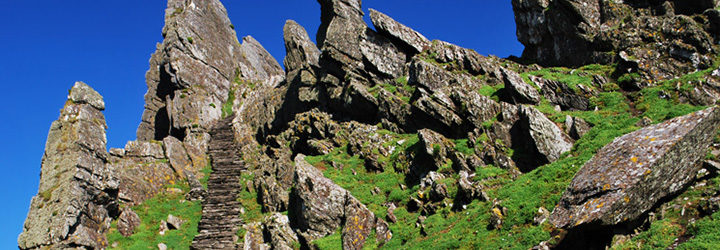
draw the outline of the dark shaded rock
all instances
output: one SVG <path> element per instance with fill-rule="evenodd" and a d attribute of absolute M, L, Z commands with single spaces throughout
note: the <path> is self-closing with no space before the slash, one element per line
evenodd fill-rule
<path fill-rule="evenodd" d="M 709 67 L 714 56 L 713 40 L 717 45 L 717 36 L 700 16 L 705 11 L 712 1 L 608 1 L 586 0 L 513 0 L 518 40 L 525 45 L 522 58 L 546 66 L 566 66 L 575 67 L 596 63 L 605 64 L 618 63 L 616 77 L 626 73 L 636 73 L 640 76 L 624 88 L 641 88 L 653 85 L 658 81 L 669 79 Z"/>
<path fill-rule="evenodd" d="M 264 241 L 263 229 L 263 225 L 259 222 L 254 222 L 243 225 L 243 227 L 246 231 L 244 238 L 243 245 L 243 249 L 248 250 L 262 250 L 271 249 L 269 245 L 267 245 Z M 232 246 L 228 248 L 233 248 Z"/>
<path fill-rule="evenodd" d="M 293 249 L 293 243 L 298 242 L 297 236 L 294 232 L 290 226 L 288 216 L 278 213 L 273 213 L 266 217 L 263 222 L 265 234 L 269 235 L 269 242 L 273 249 L 281 249 L 285 250 L 289 249 Z"/>
<path fill-rule="evenodd" d="M 262 207 L 262 212 L 279 212 L 286 211 L 288 206 L 289 198 L 288 192 L 282 187 L 278 184 L 274 176 L 263 176 L 255 179 L 255 186 L 258 192 L 258 200 Z"/>
<path fill-rule="evenodd" d="M 553 122 L 546 117 L 543 113 L 531 106 L 522 105 L 519 110 L 520 121 L 520 125 L 523 131 L 521 135 L 516 135 L 523 139 L 521 140 L 527 141 L 527 147 L 523 150 L 526 155 L 521 157 L 526 157 L 525 166 L 520 168 L 526 171 L 535 167 L 558 160 L 560 155 L 570 150 L 574 144 L 571 138 L 567 135 Z"/>
<path fill-rule="evenodd" d="M 577 173 L 548 220 L 559 228 L 572 228 L 588 224 L 607 225 L 614 225 L 636 219 L 663 198 L 680 190 L 694 178 L 700 166 L 697 161 L 705 155 L 705 151 L 720 123 L 720 113 L 717 108 L 710 108 L 650 126 L 620 137 L 601 149 Z"/>
<path fill-rule="evenodd" d="M 524 81 L 522 77 L 517 73 L 513 71 L 502 68 L 501 70 L 503 79 L 505 84 L 505 88 L 513 103 L 518 104 L 520 103 L 525 104 L 536 104 L 540 102 L 540 95 L 536 89 L 532 86 Z"/>
<path fill-rule="evenodd" d="M 588 123 L 581 118 L 577 117 L 573 117 L 568 115 L 565 121 L 565 133 L 569 135 L 572 139 L 577 140 L 579 139 L 586 133 L 591 129 L 591 124 Z"/>
<path fill-rule="evenodd" d="M 168 229 L 172 230 L 176 230 L 181 229 L 181 227 L 185 222 L 185 221 L 171 214 L 169 214 L 167 218 Z"/>
<path fill-rule="evenodd" d="M 595 93 L 587 87 L 580 84 L 576 85 L 577 91 L 566 84 L 556 81 L 549 80 L 534 76 L 530 76 L 530 80 L 532 81 L 541 88 L 542 95 L 551 103 L 559 106 L 564 110 L 591 110 L 589 97 L 593 97 Z"/>
<path fill-rule="evenodd" d="M 118 219 L 117 226 L 119 233 L 124 236 L 128 237 L 134 233 L 135 228 L 139 226 L 141 222 L 140 218 L 133 210 L 129 208 L 122 209 L 122 211 Z"/>
<path fill-rule="evenodd" d="M 412 49 L 412 54 L 416 54 L 422 52 L 425 48 L 430 46 L 430 41 L 421 34 L 414 30 L 394 20 L 390 17 L 374 9 L 370 9 L 370 16 L 373 24 L 379 33 L 392 37 L 403 44 L 406 47 Z"/>
<path fill-rule="evenodd" d="M 102 248 L 108 246 L 104 235 L 110 227 L 111 218 L 118 216 L 118 182 L 115 173 L 106 165 L 107 155 L 106 151 L 105 120 L 101 110 L 105 105 L 101 96 L 84 83 L 76 82 L 70 91 L 67 102 L 61 111 L 60 117 L 52 123 L 48 135 L 42 162 L 38 194 L 32 198 L 27 218 L 24 224 L 22 232 L 18 238 L 18 245 L 20 249 L 39 248 L 67 248 L 71 247 Z"/>
<path fill-rule="evenodd" d="M 454 146 L 453 142 L 445 138 L 445 137 L 438 133 L 428 129 L 422 129 L 418 131 L 419 144 L 422 150 L 421 152 L 433 160 L 434 165 L 435 169 L 445 164 L 448 156 Z"/>

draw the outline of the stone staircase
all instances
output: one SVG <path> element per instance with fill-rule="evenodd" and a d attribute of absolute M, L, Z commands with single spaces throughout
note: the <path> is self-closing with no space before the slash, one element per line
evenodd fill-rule
<path fill-rule="evenodd" d="M 240 147 L 235 143 L 231 124 L 234 114 L 221 120 L 217 121 L 210 133 L 211 138 L 209 146 L 209 153 L 212 163 L 212 172 L 209 177 L 207 188 L 208 190 L 202 205 L 202 216 L 198 226 L 199 233 L 193 240 L 191 249 L 236 249 L 236 233 L 241 223 L 239 215 L 241 206 L 236 197 L 241 187 L 239 180 L 244 165 L 240 157 Z"/>

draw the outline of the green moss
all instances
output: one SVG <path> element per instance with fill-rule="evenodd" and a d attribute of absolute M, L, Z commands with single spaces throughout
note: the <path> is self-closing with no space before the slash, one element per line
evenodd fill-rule
<path fill-rule="evenodd" d="M 189 249 L 193 238 L 198 232 L 197 226 L 201 215 L 201 206 L 200 201 L 191 202 L 184 199 L 184 194 L 190 189 L 186 184 L 172 186 L 181 189 L 184 193 L 172 194 L 161 193 L 147 200 L 140 205 L 133 207 L 133 211 L 137 213 L 141 220 L 141 224 L 136 229 L 135 233 L 128 237 L 122 236 L 117 229 L 117 221 L 113 222 L 107 237 L 110 244 L 117 243 L 117 249 L 155 249 L 159 243 L 163 243 L 167 245 L 169 249 Z M 158 235 L 160 220 L 167 220 L 168 214 L 172 214 L 186 221 L 179 230 L 169 230 L 163 235 Z"/>
<path fill-rule="evenodd" d="M 235 98 L 235 94 L 234 90 L 231 89 L 229 92 L 227 101 L 223 104 L 222 111 L 222 117 L 226 117 L 232 114 L 233 110 L 232 110 L 234 103 Z"/>
<path fill-rule="evenodd" d="M 654 222 L 647 231 L 642 232 L 636 236 L 629 240 L 613 247 L 612 249 L 665 249 L 673 244 L 677 236 L 682 230 L 682 229 L 679 225 L 675 224 L 669 219 L 665 219 Z M 701 248 L 692 248 L 696 250 Z"/>
<path fill-rule="evenodd" d="M 194 42 L 193 38 L 192 37 L 188 37 L 186 38 L 189 43 L 193 44 Z"/>
<path fill-rule="evenodd" d="M 311 244 L 318 248 L 319 249 L 323 250 L 328 249 L 326 250 L 337 249 L 342 249 L 342 234 L 341 230 L 339 230 L 334 233 L 330 235 L 324 237 L 311 242 Z"/>

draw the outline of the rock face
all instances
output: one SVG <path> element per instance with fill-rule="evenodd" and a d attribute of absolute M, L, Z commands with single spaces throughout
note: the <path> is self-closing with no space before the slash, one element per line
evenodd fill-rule
<path fill-rule="evenodd" d="M 308 242 L 334 233 L 338 228 L 342 227 L 343 249 L 361 249 L 373 228 L 385 222 L 378 218 L 359 201 L 347 191 L 323 176 L 319 170 L 305 162 L 303 155 L 298 155 L 295 159 L 295 181 L 296 185 L 291 194 L 290 208 L 289 213 L 292 219 L 291 225 L 304 241 Z M 387 236 L 385 235 L 379 235 L 378 238 Z"/>
<path fill-rule="evenodd" d="M 559 228 L 571 228 L 589 224 L 612 225 L 636 219 L 663 198 L 680 190 L 694 178 L 700 167 L 697 163 L 705 154 L 714 133 L 720 124 L 720 110 L 716 108 L 710 108 L 641 129 L 620 137 L 602 149 L 580 169 L 563 195 L 558 205 L 554 210 L 549 221 Z"/>
<path fill-rule="evenodd" d="M 146 74 L 148 89 L 145 98 L 146 103 L 142 121 L 137 130 L 138 140 L 162 140 L 169 134 L 181 140 L 191 132 L 208 131 L 213 122 L 221 117 L 221 108 L 228 98 L 233 79 L 252 81 L 263 81 L 283 74 L 282 70 L 275 60 L 251 37 L 244 38 L 242 45 L 238 41 L 225 9 L 218 0 L 204 1 L 192 1 L 170 0 L 166 12 L 163 34 L 164 39 L 150 60 L 150 69 Z"/>
<path fill-rule="evenodd" d="M 106 138 L 105 134 L 106 124 L 102 112 L 104 105 L 102 97 L 85 83 L 76 82 L 71 90 L 65 105 L 58 120 L 52 123 L 49 133 L 42 162 L 39 192 L 32 200 L 28 216 L 18 240 L 20 249 L 41 248 L 67 248 L 71 247 L 104 248 L 107 244 L 104 234 L 110 226 L 111 218 L 119 214 L 117 200 L 118 181 L 106 164 Z"/>
<path fill-rule="evenodd" d="M 704 69 L 712 65 L 713 43 L 717 43 L 717 34 L 713 29 L 712 18 L 693 18 L 694 16 L 701 17 L 706 10 L 716 8 L 718 3 L 714 0 L 706 1 L 634 1 L 568 0 L 513 0 L 518 40 L 525 45 L 523 57 L 543 65 L 577 66 L 595 63 L 608 64 L 614 62 L 620 62 L 621 73 L 639 72 L 644 76 L 641 85 L 647 85 L 655 81 L 671 78 L 678 73 L 689 73 L 698 68 Z M 622 66 L 621 51 L 636 62 L 630 67 Z"/>

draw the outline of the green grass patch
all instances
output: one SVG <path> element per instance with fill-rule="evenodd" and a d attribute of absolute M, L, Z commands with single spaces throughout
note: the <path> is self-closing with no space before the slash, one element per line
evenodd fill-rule
<path fill-rule="evenodd" d="M 110 230 L 107 236 L 110 244 L 117 243 L 117 249 L 156 249 L 159 243 L 163 243 L 167 245 L 169 249 L 189 249 L 193 238 L 198 232 L 197 226 L 201 216 L 201 206 L 200 201 L 186 201 L 183 196 L 190 189 L 186 184 L 176 185 L 171 186 L 179 188 L 184 192 L 175 194 L 161 193 L 145 201 L 141 204 L 132 208 L 141 219 L 141 223 L 136 229 L 134 234 L 128 237 L 122 236 L 117 229 L 117 221 L 113 222 Z M 186 221 L 179 230 L 169 230 L 163 235 L 159 235 L 160 220 L 167 220 L 168 214 L 172 214 Z"/>

